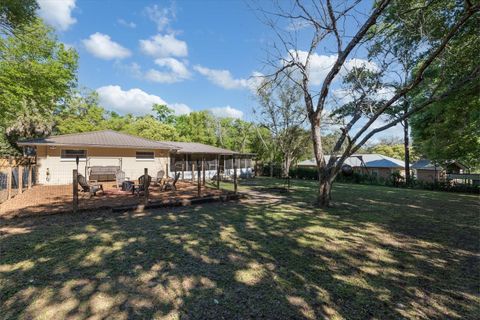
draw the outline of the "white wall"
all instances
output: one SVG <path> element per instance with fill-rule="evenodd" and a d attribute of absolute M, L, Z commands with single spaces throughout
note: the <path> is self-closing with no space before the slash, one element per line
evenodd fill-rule
<path fill-rule="evenodd" d="M 159 170 L 166 170 L 166 164 L 169 163 L 169 156 L 167 151 L 161 150 L 155 150 L 155 158 L 152 160 L 136 159 L 135 155 L 136 149 L 100 148 L 80 148 L 87 149 L 88 166 L 120 166 L 125 173 L 126 177 L 135 180 L 144 173 L 144 168 L 147 168 L 149 175 L 155 178 Z M 61 148 L 38 147 L 37 152 L 37 162 L 38 184 L 54 185 L 71 184 L 73 177 L 73 171 L 76 167 L 75 159 L 60 159 Z M 87 161 L 81 159 L 78 168 L 80 174 L 85 175 L 85 170 Z M 65 149 L 81 149 L 77 147 L 65 147 Z M 141 152 L 147 150 L 137 150 Z"/>

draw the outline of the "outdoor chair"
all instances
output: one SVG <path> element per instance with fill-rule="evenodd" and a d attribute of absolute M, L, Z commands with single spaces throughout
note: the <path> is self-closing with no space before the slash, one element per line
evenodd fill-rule
<path fill-rule="evenodd" d="M 146 188 L 145 187 L 145 175 L 143 175 L 138 178 L 138 185 L 134 185 L 133 190 L 132 188 L 132 193 L 135 194 L 135 193 L 139 196 L 141 192 L 145 193 L 146 190 L 147 188 L 148 189 L 151 183 L 152 179 L 153 178 L 149 175 L 146 177 L 148 177 L 147 180 Z"/>
<path fill-rule="evenodd" d="M 165 171 L 163 170 L 161 170 L 157 172 L 157 174 L 155 182 L 157 184 L 162 182 L 165 176 Z"/>
<path fill-rule="evenodd" d="M 121 170 L 118 170 L 115 174 L 116 184 L 117 188 L 119 188 L 121 187 L 123 182 L 126 181 L 125 174 L 125 172 Z"/>
<path fill-rule="evenodd" d="M 163 189 L 164 190 L 171 190 L 176 191 L 176 184 L 179 179 L 180 175 L 180 173 L 177 173 L 174 178 L 173 181 L 168 181 L 164 184 Z"/>
<path fill-rule="evenodd" d="M 88 192 L 91 198 L 92 194 L 94 197 L 98 191 L 102 191 L 102 193 L 104 193 L 103 186 L 102 184 L 95 183 L 91 183 L 89 184 L 86 179 L 83 175 L 79 174 L 77 179 L 79 184 L 82 188 L 83 193 L 84 192 Z"/>

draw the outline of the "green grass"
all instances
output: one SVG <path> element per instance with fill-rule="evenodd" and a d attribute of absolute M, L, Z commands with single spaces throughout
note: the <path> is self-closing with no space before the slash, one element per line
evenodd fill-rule
<path fill-rule="evenodd" d="M 479 200 L 478 196 L 371 186 L 336 184 L 333 191 L 334 206 L 325 210 L 314 208 L 315 186 L 314 182 L 294 181 L 292 191 L 287 194 L 273 192 L 270 198 L 257 197 L 239 202 L 215 204 L 169 210 L 154 210 L 145 212 L 65 214 L 0 222 L 0 318 L 9 319 L 113 318 L 118 319 L 140 318 L 235 319 L 259 318 L 308 319 L 322 318 L 341 319 L 456 319 L 478 319 L 480 299 L 480 243 Z M 254 186 L 240 186 L 240 190 L 254 189 L 267 196 L 268 186 L 281 186 L 282 182 L 259 178 Z"/>

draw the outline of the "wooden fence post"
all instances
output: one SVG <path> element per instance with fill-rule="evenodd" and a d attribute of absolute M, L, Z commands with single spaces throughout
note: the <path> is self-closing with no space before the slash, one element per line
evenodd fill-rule
<path fill-rule="evenodd" d="M 233 155 L 232 158 L 233 162 L 234 174 L 234 193 L 237 194 L 238 185 L 237 182 L 237 167 L 235 155 Z"/>
<path fill-rule="evenodd" d="M 23 190 L 23 169 L 22 165 L 19 164 L 18 169 L 18 182 L 17 180 L 18 188 L 18 194 L 22 194 Z"/>
<path fill-rule="evenodd" d="M 148 183 L 148 168 L 144 168 L 144 204 L 147 205 L 148 205 L 149 190 L 148 189 L 149 184 Z"/>
<path fill-rule="evenodd" d="M 78 171 L 75 169 L 73 169 L 73 181 L 72 185 L 73 189 L 73 212 L 76 213 L 78 209 Z"/>
<path fill-rule="evenodd" d="M 217 156 L 217 182 L 216 180 L 217 189 L 221 188 L 220 187 L 220 156 Z"/>
<path fill-rule="evenodd" d="M 165 177 L 167 178 L 169 175 L 169 165 L 170 164 L 166 163 L 166 172 L 165 170 L 166 174 Z"/>
<path fill-rule="evenodd" d="M 32 171 L 32 166 L 29 162 L 28 169 L 28 189 L 31 189 L 32 185 L 32 175 L 33 169 Z"/>
<path fill-rule="evenodd" d="M 201 171 L 200 171 L 201 169 L 200 164 L 198 159 L 197 161 L 197 181 L 198 197 L 202 196 L 201 195 Z"/>
<path fill-rule="evenodd" d="M 202 185 L 205 186 L 205 157 L 202 157 Z"/>
<path fill-rule="evenodd" d="M 10 164 L 7 171 L 7 199 L 10 199 L 12 195 L 12 167 Z"/>

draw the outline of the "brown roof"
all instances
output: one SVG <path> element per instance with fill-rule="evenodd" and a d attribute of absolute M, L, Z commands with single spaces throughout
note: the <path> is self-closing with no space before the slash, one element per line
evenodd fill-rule
<path fill-rule="evenodd" d="M 18 145 L 24 146 L 39 145 L 66 146 L 98 147 L 115 148 L 157 149 L 173 150 L 178 148 L 169 144 L 143 138 L 110 130 L 104 130 L 102 131 L 97 131 L 71 134 L 52 136 L 45 138 L 41 138 L 19 141 Z"/>
<path fill-rule="evenodd" d="M 200 143 L 190 142 L 178 142 L 166 141 L 165 143 L 173 146 L 177 148 L 177 153 L 200 154 L 208 154 L 229 155 L 238 154 L 238 152 L 226 149 L 216 147 Z"/>

